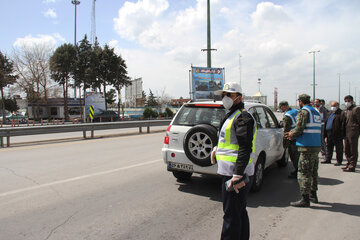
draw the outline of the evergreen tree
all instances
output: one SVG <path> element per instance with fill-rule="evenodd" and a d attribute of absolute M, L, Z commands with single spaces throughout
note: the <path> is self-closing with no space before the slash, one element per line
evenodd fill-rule
<path fill-rule="evenodd" d="M 157 99 L 156 98 L 150 88 L 149 90 L 149 94 L 146 105 L 149 107 L 157 107 L 158 105 Z"/>

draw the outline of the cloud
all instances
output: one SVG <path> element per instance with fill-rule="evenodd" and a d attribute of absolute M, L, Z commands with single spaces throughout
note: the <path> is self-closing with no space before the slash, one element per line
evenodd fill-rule
<path fill-rule="evenodd" d="M 43 12 L 43 15 L 46 17 L 55 19 L 56 17 L 57 19 L 57 15 L 54 9 L 51 8 L 49 9 L 45 12 Z"/>
<path fill-rule="evenodd" d="M 56 33 L 52 35 L 44 35 L 40 34 L 35 37 L 31 36 L 33 35 L 28 35 L 23 38 L 17 38 L 13 45 L 15 47 L 31 47 L 37 45 L 45 45 L 54 48 L 58 45 L 59 45 L 59 41 L 61 42 L 65 42 L 65 39 L 58 33 Z"/>
<path fill-rule="evenodd" d="M 253 21 L 254 26 L 258 27 L 261 26 L 267 26 L 270 24 L 276 24 L 285 23 L 290 21 L 290 17 L 285 12 L 283 7 L 279 5 L 275 5 L 274 3 L 270 2 L 262 2 L 257 5 L 256 10 L 255 12 L 251 14 L 251 17 Z"/>
<path fill-rule="evenodd" d="M 43 0 L 44 5 L 45 4 L 54 3 L 57 1 L 55 0 Z"/>
<path fill-rule="evenodd" d="M 169 6 L 168 0 L 143 0 L 135 3 L 129 2 L 125 2 L 124 6 L 119 9 L 118 16 L 117 18 L 114 18 L 114 27 L 117 33 L 122 37 L 129 40 L 133 41 L 137 41 L 146 46 L 147 45 L 155 47 L 161 44 L 162 39 L 161 30 L 159 25 L 157 21 L 159 20 L 163 12 L 167 10 Z"/>

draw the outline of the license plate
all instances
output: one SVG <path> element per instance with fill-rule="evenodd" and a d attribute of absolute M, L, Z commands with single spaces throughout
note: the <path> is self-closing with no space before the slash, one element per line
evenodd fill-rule
<path fill-rule="evenodd" d="M 169 162 L 168 164 L 169 168 L 173 169 L 177 169 L 187 171 L 191 171 L 192 173 L 193 169 L 193 165 L 189 164 L 185 164 L 179 163 Z"/>

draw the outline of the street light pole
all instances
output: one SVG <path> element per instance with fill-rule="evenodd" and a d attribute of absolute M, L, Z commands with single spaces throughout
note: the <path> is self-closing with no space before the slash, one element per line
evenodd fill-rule
<path fill-rule="evenodd" d="M 320 52 L 320 50 L 316 50 L 318 51 L 310 51 L 309 54 L 311 54 L 312 52 L 313 56 L 313 104 L 315 101 L 315 54 L 316 52 Z"/>
<path fill-rule="evenodd" d="M 339 90 L 338 95 L 338 102 L 340 105 L 340 81 L 341 73 L 338 73 L 339 78 L 338 81 L 338 92 Z"/>
<path fill-rule="evenodd" d="M 75 16 L 74 31 L 74 46 L 78 45 L 77 44 L 76 37 L 76 24 L 77 20 L 76 22 L 77 18 L 77 5 L 81 4 L 80 3 L 80 1 L 76 0 L 72 0 L 72 2 L 70 3 L 74 4 L 75 8 Z M 76 91 L 75 78 L 74 81 L 74 98 L 76 98 Z"/>

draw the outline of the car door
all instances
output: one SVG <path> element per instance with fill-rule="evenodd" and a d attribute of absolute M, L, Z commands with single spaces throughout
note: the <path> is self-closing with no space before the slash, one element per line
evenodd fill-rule
<path fill-rule="evenodd" d="M 279 160 L 282 156 L 284 151 L 283 146 L 283 130 L 280 126 L 276 117 L 272 111 L 267 107 L 264 107 L 269 125 L 268 125 L 271 136 L 271 140 L 270 144 L 271 150 L 272 162 L 275 161 Z"/>
<path fill-rule="evenodd" d="M 257 132 L 255 146 L 256 147 L 255 154 L 257 157 L 263 151 L 265 152 L 266 156 L 265 167 L 269 166 L 268 165 L 269 158 L 273 158 L 267 154 L 271 154 L 271 132 L 269 128 L 268 127 L 269 124 L 267 119 L 266 114 L 262 106 L 256 106 L 251 108 L 250 107 L 249 111 L 253 116 L 256 122 L 257 128 Z"/>

